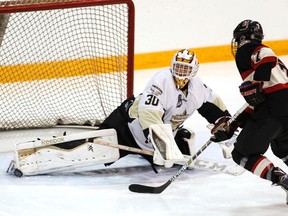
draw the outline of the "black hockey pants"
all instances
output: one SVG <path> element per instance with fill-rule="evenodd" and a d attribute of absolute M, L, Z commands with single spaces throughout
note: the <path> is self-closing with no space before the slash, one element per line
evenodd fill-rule
<path fill-rule="evenodd" d="M 123 145 L 136 148 L 140 148 L 137 144 L 128 126 L 128 123 L 134 120 L 130 118 L 128 114 L 128 111 L 130 107 L 133 103 L 135 99 L 134 95 L 126 100 L 109 115 L 99 127 L 99 129 L 105 129 L 114 128 L 117 132 L 118 143 L 122 145 Z M 133 152 L 122 150 L 120 150 L 120 157 L 123 157 L 129 154 L 133 154 Z M 152 156 L 142 155 L 145 158 L 150 162 L 154 160 L 153 159 Z"/>
<path fill-rule="evenodd" d="M 284 116 L 270 116 L 266 118 L 252 119 L 248 121 L 240 133 L 235 144 L 235 147 L 232 153 L 234 155 L 233 158 L 236 163 L 240 164 L 241 157 L 248 157 L 259 155 L 263 155 L 267 150 L 270 144 L 273 152 L 277 157 L 282 158 L 287 157 L 288 153 L 288 117 Z"/>

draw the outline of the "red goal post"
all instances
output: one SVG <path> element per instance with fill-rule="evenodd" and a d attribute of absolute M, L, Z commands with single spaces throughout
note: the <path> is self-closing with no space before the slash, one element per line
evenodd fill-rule
<path fill-rule="evenodd" d="M 21 0 L 0 2 L 0 130 L 27 128 L 52 127 L 59 124 L 98 125 L 125 99 L 133 94 L 134 42 L 134 5 L 132 0 Z"/>

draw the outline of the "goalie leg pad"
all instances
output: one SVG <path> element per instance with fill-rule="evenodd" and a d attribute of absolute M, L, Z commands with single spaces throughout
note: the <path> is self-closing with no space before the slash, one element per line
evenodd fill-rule
<path fill-rule="evenodd" d="M 93 165 L 115 162 L 120 157 L 119 153 L 119 149 L 107 146 L 99 145 L 92 142 L 84 142 L 73 149 L 62 148 L 53 145 L 28 149 L 24 149 L 18 150 L 16 147 L 14 162 L 14 169 L 20 170 L 24 175 L 31 175 L 44 174 L 54 172 L 74 170 L 75 168 L 86 167 L 89 171 L 89 166 L 91 166 L 90 171 Z M 98 139 L 102 139 L 109 142 L 118 143 L 117 138 L 117 132 L 113 129 L 103 130 L 103 136 L 98 137 Z M 83 136 L 83 132 L 81 135 Z"/>

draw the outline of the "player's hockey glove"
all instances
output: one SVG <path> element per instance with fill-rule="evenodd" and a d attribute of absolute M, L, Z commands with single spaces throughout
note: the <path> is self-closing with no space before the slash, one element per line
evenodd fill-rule
<path fill-rule="evenodd" d="M 211 141 L 216 142 L 222 142 L 222 141 L 230 139 L 239 126 L 237 121 L 234 121 L 230 123 L 232 124 L 228 124 L 228 120 L 229 121 L 231 117 L 227 116 L 224 116 L 220 118 L 215 122 L 215 126 L 212 128 L 211 133 L 213 136 L 211 137 Z"/>
<path fill-rule="evenodd" d="M 263 84 L 262 82 L 258 82 L 252 83 L 251 81 L 247 81 L 243 83 L 242 83 L 239 88 L 241 94 L 249 105 L 254 106 L 256 106 L 263 102 L 265 99 L 265 95 L 263 91 Z"/>

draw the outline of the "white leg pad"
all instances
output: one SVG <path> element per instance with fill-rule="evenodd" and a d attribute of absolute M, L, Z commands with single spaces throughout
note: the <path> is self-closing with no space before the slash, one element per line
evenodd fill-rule
<path fill-rule="evenodd" d="M 49 173 L 54 172 L 74 170 L 76 168 L 82 167 L 86 167 L 99 164 L 110 163 L 118 160 L 120 156 L 119 149 L 107 146 L 96 144 L 92 142 L 84 142 L 84 143 L 72 149 L 65 149 L 54 146 L 53 145 L 28 149 L 24 149 L 18 150 L 16 146 L 15 154 L 14 167 L 19 170 L 25 175 L 33 175 Z M 112 129 L 103 130 L 102 136 L 99 135 L 97 138 L 99 138 L 109 142 L 118 143 L 116 130 Z M 85 132 L 81 133 L 81 137 L 85 136 Z M 75 137 L 75 134 L 72 135 Z"/>

